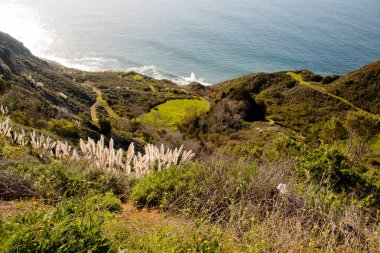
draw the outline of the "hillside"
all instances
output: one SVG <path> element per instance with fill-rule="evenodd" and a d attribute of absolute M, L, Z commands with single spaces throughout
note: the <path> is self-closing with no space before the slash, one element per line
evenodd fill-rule
<path fill-rule="evenodd" d="M 86 72 L 69 68 L 36 57 L 18 41 L 0 31 L 0 252 L 377 252 L 380 241 L 379 213 L 380 203 L 380 130 L 379 104 L 380 61 L 346 75 L 322 77 L 307 70 L 269 73 L 254 73 L 206 87 L 196 83 L 180 86 L 167 80 L 158 80 L 133 72 L 108 71 L 104 72 Z"/>
<path fill-rule="evenodd" d="M 329 84 L 327 88 L 329 91 L 350 101 L 362 109 L 372 113 L 380 114 L 380 96 L 379 98 L 380 90 L 380 61 L 377 61 L 362 68 L 358 70 L 348 74 Z"/>
<path fill-rule="evenodd" d="M 282 126 L 289 128 L 306 136 L 311 134 L 311 127 L 325 121 L 334 116 L 344 117 L 345 113 L 352 108 L 351 107 L 334 98 L 322 93 L 299 84 L 298 82 L 284 72 L 278 73 L 259 73 L 246 76 L 215 85 L 214 89 L 219 97 L 226 97 L 237 100 L 246 102 L 251 108 L 246 113 L 247 120 L 264 119 L 271 120 Z"/>
<path fill-rule="evenodd" d="M 0 73 L 2 77 L 0 90 L 1 94 L 0 102 L 7 105 L 17 117 L 19 122 L 25 125 L 41 129 L 48 129 L 49 122 L 57 125 L 50 119 L 76 121 L 81 127 L 80 136 L 90 136 L 94 138 L 99 138 L 100 134 L 105 134 L 109 138 L 113 137 L 118 145 L 124 145 L 134 141 L 140 143 L 145 138 L 143 133 L 132 134 L 130 129 L 136 128 L 136 124 L 130 122 L 147 113 L 156 106 L 172 99 L 197 99 L 197 94 L 192 95 L 174 83 L 164 80 L 160 81 L 135 73 L 111 72 L 85 72 L 63 67 L 55 63 L 42 60 L 34 56 L 19 42 L 8 35 L 0 32 Z M 63 137 L 71 137 L 65 133 Z"/>

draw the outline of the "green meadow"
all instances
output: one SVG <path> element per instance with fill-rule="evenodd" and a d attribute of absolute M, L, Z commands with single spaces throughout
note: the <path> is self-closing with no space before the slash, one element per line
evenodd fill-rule
<path fill-rule="evenodd" d="M 151 109 L 149 113 L 145 114 L 142 118 L 144 123 L 151 124 L 157 127 L 161 127 L 166 126 L 176 128 L 176 124 L 184 119 L 189 115 L 198 115 L 203 112 L 207 112 L 210 108 L 210 104 L 204 99 L 176 99 L 174 100 L 170 100 Z"/>

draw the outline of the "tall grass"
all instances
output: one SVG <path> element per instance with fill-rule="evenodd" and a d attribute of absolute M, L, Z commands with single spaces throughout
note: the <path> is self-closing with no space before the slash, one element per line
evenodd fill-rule
<path fill-rule="evenodd" d="M 45 150 L 57 159 L 78 161 L 83 159 L 92 162 L 97 168 L 109 171 L 121 171 L 128 175 L 133 173 L 138 179 L 156 170 L 160 171 L 171 166 L 189 162 L 195 155 L 191 150 L 187 151 L 183 150 L 183 146 L 175 149 L 165 148 L 163 144 L 158 148 L 152 144 L 147 144 L 144 148 L 144 153 L 136 152 L 134 144 L 130 144 L 126 152 L 122 149 L 115 150 L 113 139 L 111 139 L 106 147 L 104 135 L 97 141 L 90 138 L 86 141 L 80 138 L 80 152 L 67 142 L 63 142 L 59 140 L 54 140 L 50 137 L 43 134 L 39 134 L 33 131 L 28 138 L 23 128 L 20 132 L 13 130 L 8 116 L 4 121 L 0 121 L 0 134 L 9 139 L 13 145 L 18 145 L 25 146 L 29 145 L 32 150 Z"/>
<path fill-rule="evenodd" d="M 379 210 L 375 207 L 368 208 L 363 206 L 354 193 L 337 193 L 328 187 L 323 187 L 318 184 L 306 182 L 294 172 L 294 168 L 297 163 L 296 157 L 288 156 L 279 156 L 277 160 L 254 160 L 250 157 L 235 156 L 228 152 L 223 152 L 211 158 L 196 164 L 152 174 L 138 181 L 132 192 L 132 198 L 134 202 L 141 206 L 147 205 L 160 207 L 165 210 L 208 221 L 223 227 L 225 231 L 231 231 L 240 242 L 247 246 L 246 252 L 378 252 L 380 241 Z M 287 184 L 286 192 L 282 194 L 277 188 L 280 183 Z"/>

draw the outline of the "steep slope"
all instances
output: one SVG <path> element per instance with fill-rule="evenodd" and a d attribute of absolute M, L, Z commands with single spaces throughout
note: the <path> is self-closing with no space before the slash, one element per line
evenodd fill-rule
<path fill-rule="evenodd" d="M 53 62 L 46 61 L 35 56 L 21 43 L 7 34 L 0 32 L 0 104 L 6 105 L 12 113 L 11 117 L 20 124 L 59 134 L 65 134 L 61 137 L 80 136 L 90 136 L 97 139 L 101 133 L 109 138 L 113 137 L 117 146 L 127 145 L 132 141 L 140 143 L 150 138 L 139 122 L 135 120 L 157 106 L 173 99 L 197 99 L 201 95 L 196 92 L 189 91 L 168 80 L 158 80 L 132 72 L 128 73 L 112 71 L 100 72 L 87 72 L 68 68 Z M 75 127 L 73 123 L 77 124 L 79 128 Z"/>
<path fill-rule="evenodd" d="M 334 82 L 327 86 L 327 90 L 330 92 L 346 99 L 362 109 L 368 111 L 372 113 L 380 114 L 380 61 L 377 61 L 362 68 L 346 75 L 340 78 Z"/>
<path fill-rule="evenodd" d="M 76 114 L 86 112 L 88 107 L 93 103 L 95 97 L 89 88 L 83 86 L 78 84 L 61 74 L 57 65 L 47 62 L 36 57 L 20 42 L 11 37 L 10 35 L 0 32 L 0 75 L 10 84 L 12 84 L 12 92 L 3 98 L 5 103 L 12 105 L 13 109 L 27 109 L 28 106 L 23 98 L 23 94 L 28 94 L 29 99 L 38 101 L 46 104 L 39 109 L 50 107 L 52 111 L 61 109 Z"/>
<path fill-rule="evenodd" d="M 259 119 L 263 117 L 280 125 L 301 133 L 306 136 L 312 133 L 314 126 L 326 121 L 333 116 L 337 116 L 342 117 L 351 107 L 343 102 L 317 90 L 311 88 L 301 84 L 286 73 L 282 72 L 276 73 L 257 73 L 241 77 L 215 85 L 214 87 L 215 96 L 221 98 L 227 98 L 246 102 L 249 106 L 246 111 L 246 119 Z"/>

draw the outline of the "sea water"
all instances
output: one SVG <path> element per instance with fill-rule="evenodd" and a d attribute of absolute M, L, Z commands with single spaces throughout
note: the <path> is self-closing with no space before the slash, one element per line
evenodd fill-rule
<path fill-rule="evenodd" d="M 332 74 L 344 74 L 380 58 L 380 0 L 374 0 L 232 0 L 27 0 L 0 0 L 0 30 L 8 33 L 20 40 L 37 56 L 56 61 L 64 65 L 90 71 L 105 70 L 132 70 L 161 79 L 170 79 L 178 83 L 187 83 L 196 80 L 206 84 L 219 82 L 252 72 L 308 69 L 323 75 Z"/>

